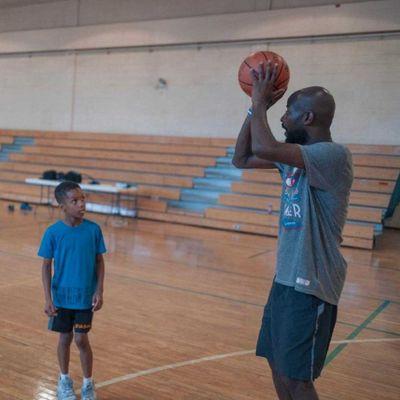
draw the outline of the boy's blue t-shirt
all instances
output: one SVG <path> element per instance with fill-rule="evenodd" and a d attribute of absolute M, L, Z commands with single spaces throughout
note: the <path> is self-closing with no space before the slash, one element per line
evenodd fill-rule
<path fill-rule="evenodd" d="M 42 240 L 38 253 L 39 256 L 48 259 L 54 258 L 54 273 L 51 286 L 53 302 L 55 306 L 69 309 L 90 309 L 92 306 L 92 298 L 97 286 L 96 255 L 106 253 L 104 241 L 101 229 L 97 224 L 88 220 L 84 219 L 81 224 L 75 227 L 71 227 L 62 221 L 59 221 L 47 228 Z"/>

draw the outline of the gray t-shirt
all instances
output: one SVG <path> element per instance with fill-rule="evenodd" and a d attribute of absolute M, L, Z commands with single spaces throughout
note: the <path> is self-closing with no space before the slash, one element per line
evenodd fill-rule
<path fill-rule="evenodd" d="M 304 161 L 305 169 L 297 168 L 282 164 L 277 164 L 283 180 L 282 185 L 280 220 L 276 272 L 276 282 L 293 287 L 298 291 L 311 294 L 331 304 L 337 304 L 343 287 L 346 274 L 347 264 L 340 252 L 340 245 L 342 241 L 342 232 L 346 219 L 350 190 L 353 179 L 352 162 L 351 154 L 346 147 L 332 142 L 320 142 L 315 144 L 300 146 Z"/>

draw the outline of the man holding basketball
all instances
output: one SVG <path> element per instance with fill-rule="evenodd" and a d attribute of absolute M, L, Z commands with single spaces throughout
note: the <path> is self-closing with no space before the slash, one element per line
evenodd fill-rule
<path fill-rule="evenodd" d="M 313 381 L 321 374 L 336 320 L 337 306 L 346 275 L 346 263 L 340 252 L 341 235 L 346 218 L 349 195 L 353 177 L 351 155 L 345 147 L 332 141 L 330 129 L 335 109 L 335 103 L 331 94 L 323 87 L 309 87 L 293 93 L 288 99 L 286 113 L 280 118 L 285 131 L 286 143 L 275 140 L 268 123 L 267 111 L 283 94 L 283 90 L 274 92 L 274 83 L 277 73 L 277 65 L 266 63 L 253 70 L 252 104 L 237 140 L 233 163 L 237 168 L 278 168 L 282 178 L 282 188 L 276 270 L 268 301 L 265 307 L 257 346 L 256 355 L 267 358 L 271 368 L 274 385 L 280 400 L 318 400 Z"/>

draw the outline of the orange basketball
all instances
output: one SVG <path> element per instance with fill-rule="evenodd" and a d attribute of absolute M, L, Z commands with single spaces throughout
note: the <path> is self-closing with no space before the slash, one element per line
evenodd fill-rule
<path fill-rule="evenodd" d="M 276 64 L 278 65 L 277 76 L 275 81 L 274 90 L 284 89 L 287 90 L 290 76 L 289 68 L 283 57 L 271 51 L 261 51 L 249 55 L 241 64 L 238 73 L 238 77 L 239 83 L 243 91 L 249 96 L 251 96 L 252 90 L 252 77 L 250 69 L 252 68 L 256 70 L 260 63 L 264 63 L 271 61 L 272 65 Z"/>

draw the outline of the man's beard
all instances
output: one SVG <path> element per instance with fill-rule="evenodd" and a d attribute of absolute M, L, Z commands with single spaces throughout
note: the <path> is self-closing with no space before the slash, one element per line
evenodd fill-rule
<path fill-rule="evenodd" d="M 285 143 L 299 144 L 302 145 L 306 144 L 309 138 L 309 136 L 306 130 L 302 129 L 297 129 L 295 130 L 287 131 L 285 132 L 286 140 L 285 138 Z"/>

